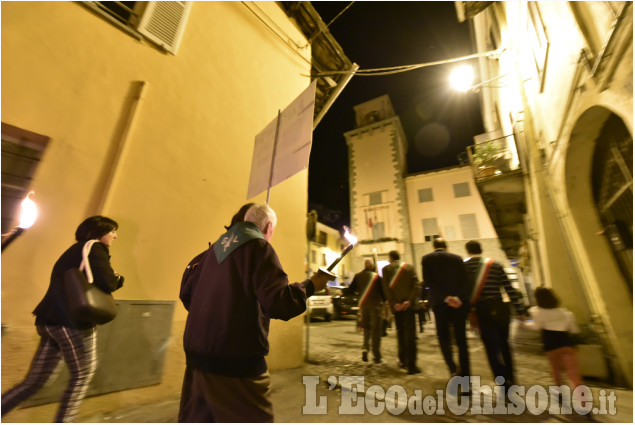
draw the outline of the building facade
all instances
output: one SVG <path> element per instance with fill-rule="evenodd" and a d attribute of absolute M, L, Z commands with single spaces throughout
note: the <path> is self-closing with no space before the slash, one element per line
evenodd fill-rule
<path fill-rule="evenodd" d="M 422 256 L 433 251 L 432 240 L 437 237 L 443 237 L 447 240 L 450 252 L 466 257 L 465 243 L 472 239 L 480 240 L 486 254 L 509 267 L 511 263 L 500 247 L 497 236 L 475 184 L 471 168 L 467 166 L 460 166 L 411 175 L 407 175 L 406 156 L 408 145 L 399 117 L 395 114 L 389 96 L 385 95 L 355 106 L 357 128 L 345 133 L 349 154 L 349 172 L 351 223 L 353 231 L 359 238 L 353 257 L 353 268 L 362 270 L 364 258 L 373 258 L 380 261 L 386 261 L 391 250 L 397 250 L 405 261 L 414 265 L 420 278 L 422 274 L 420 262 Z"/>
<path fill-rule="evenodd" d="M 112 265 L 126 278 L 124 287 L 115 294 L 116 299 L 142 303 L 170 303 L 174 315 L 166 323 L 168 338 L 157 354 L 166 356 L 163 369 L 147 359 L 162 383 L 135 390 L 135 397 L 119 396 L 115 393 L 86 399 L 80 412 L 100 412 L 179 395 L 185 364 L 181 338 L 187 313 L 178 299 L 181 276 L 190 259 L 213 243 L 241 205 L 249 201 L 265 203 L 265 193 L 246 200 L 255 137 L 312 82 L 312 45 L 331 36 L 325 30 L 310 43 L 306 28 L 325 26 L 309 4 L 289 2 L 287 9 L 277 2 L 125 2 L 131 9 L 118 2 L 8 2 L 2 4 L 2 201 L 3 234 L 16 224 L 19 201 L 29 190 L 39 209 L 38 221 L 2 252 L 2 388 L 9 388 L 23 378 L 38 342 L 31 313 L 46 291 L 54 262 L 73 241 L 76 228 L 86 217 L 99 214 L 111 217 L 119 223 L 118 238 L 111 249 Z M 306 169 L 271 189 L 270 205 L 279 215 L 273 243 L 291 282 L 305 279 L 306 240 L 297 236 L 304 232 L 307 200 L 307 173 Z M 303 362 L 303 318 L 271 322 L 269 368 L 294 368 Z M 119 352 L 151 344 L 157 335 L 148 323 L 157 316 L 148 311 L 141 314 L 125 328 L 136 335 L 134 344 L 120 347 Z M 55 404 L 13 411 L 8 419 L 17 422 L 47 422 L 54 417 Z M 340 81 L 334 76 L 328 83 L 318 80 L 316 107 L 328 104 L 328 91 Z M 343 56 L 321 57 L 322 68 L 351 68 Z M 330 39 L 320 55 L 338 46 Z"/>
<path fill-rule="evenodd" d="M 633 100 L 632 2 L 591 2 L 524 1 L 520 2 L 455 2 L 459 20 L 469 20 L 477 52 L 493 52 L 478 61 L 479 84 L 474 87 L 481 99 L 485 133 L 471 152 L 496 144 L 499 159 L 506 156 L 505 166 L 492 176 L 479 175 L 481 155 L 472 155 L 476 181 L 498 234 L 504 237 L 506 250 L 517 254 L 525 274 L 530 275 L 536 285 L 552 287 L 586 331 L 587 342 L 599 348 L 588 356 L 596 360 L 597 377 L 611 379 L 620 384 L 632 386 L 633 331 L 632 300 L 632 225 L 633 221 L 632 158 Z"/>

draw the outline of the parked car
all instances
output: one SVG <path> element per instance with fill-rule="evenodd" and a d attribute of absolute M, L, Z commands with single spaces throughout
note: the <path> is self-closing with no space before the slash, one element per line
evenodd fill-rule
<path fill-rule="evenodd" d="M 358 296 L 351 291 L 349 287 L 343 286 L 334 286 L 326 288 L 330 290 L 333 300 L 335 318 L 340 318 L 344 316 L 350 315 L 354 316 L 357 315 L 358 309 Z"/>
<path fill-rule="evenodd" d="M 308 300 L 307 307 L 307 312 L 310 318 L 317 317 L 323 317 L 325 321 L 331 321 L 334 311 L 333 300 L 328 288 L 314 293 Z"/>

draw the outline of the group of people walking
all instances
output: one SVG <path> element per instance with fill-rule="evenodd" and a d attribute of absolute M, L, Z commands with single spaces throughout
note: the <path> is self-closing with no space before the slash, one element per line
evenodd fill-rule
<path fill-rule="evenodd" d="M 434 251 L 421 258 L 423 282 L 419 284 L 414 267 L 401 261 L 398 251 L 389 252 L 390 264 L 381 270 L 381 278 L 373 260 L 367 258 L 363 271 L 355 275 L 349 288 L 360 294 L 359 309 L 363 331 L 362 360 L 368 362 L 368 352 L 372 350 L 375 363 L 381 363 L 381 329 L 382 307 L 386 302 L 394 315 L 397 331 L 399 365 L 407 370 L 408 375 L 421 372 L 417 366 L 416 318 L 421 306 L 418 299 L 422 288 L 426 289 L 429 305 L 434 314 L 438 343 L 450 377 L 471 375 L 467 335 L 467 323 L 479 334 L 484 346 L 493 378 L 502 377 L 506 389 L 517 383 L 509 341 L 512 307 L 520 321 L 524 322 L 528 313 L 519 291 L 513 288 L 501 264 L 489 258 L 483 257 L 480 242 L 472 240 L 466 243 L 465 248 L 469 256 L 465 259 L 448 251 L 447 242 L 440 237 L 433 241 Z M 572 313 L 559 307 L 559 302 L 551 290 L 539 287 L 535 293 L 538 305 L 528 310 L 535 322 L 527 326 L 543 330 L 544 348 L 551 363 L 553 375 L 557 385 L 562 385 L 560 370 L 565 367 L 574 386 L 581 385 L 574 346 L 569 335 L 578 331 Z M 507 294 L 512 303 L 503 302 L 503 291 Z M 454 345 L 458 354 L 458 364 L 455 360 Z"/>
<path fill-rule="evenodd" d="M 271 242 L 278 217 L 268 205 L 251 203 L 243 206 L 234 216 L 231 223 L 208 250 L 194 258 L 183 275 L 179 296 L 188 313 L 183 339 L 186 361 L 178 420 L 182 422 L 273 422 L 273 409 L 270 399 L 270 378 L 265 358 L 269 350 L 268 336 L 270 319 L 288 320 L 306 311 L 306 300 L 335 277 L 321 270 L 305 281 L 290 284 Z M 57 422 L 73 422 L 96 369 L 96 324 L 74 319 L 65 300 L 64 275 L 69 269 L 81 267 L 83 246 L 89 241 L 94 247 L 85 260 L 92 270 L 94 285 L 108 294 L 122 287 L 124 279 L 110 265 L 109 247 L 117 237 L 118 224 L 110 218 L 95 215 L 81 223 L 75 234 L 76 242 L 64 252 L 54 265 L 48 290 L 33 313 L 40 342 L 26 377 L 2 395 L 2 416 L 41 389 L 63 358 L 70 372 L 70 378 L 56 417 Z M 451 375 L 470 376 L 465 319 L 473 308 L 494 377 L 503 376 L 507 386 L 515 382 L 509 345 L 509 309 L 504 312 L 500 289 L 506 290 L 520 316 L 525 313 L 519 294 L 512 288 L 500 264 L 482 258 L 479 242 L 471 241 L 465 246 L 471 257 L 465 261 L 457 255 L 448 252 L 445 241 L 434 240 L 435 251 L 422 257 L 424 283 L 429 289 L 429 303 L 434 313 L 439 344 Z M 383 331 L 383 313 L 386 303 L 390 306 L 397 330 L 399 364 L 410 374 L 421 373 L 417 366 L 416 314 L 420 307 L 420 287 L 414 266 L 401 261 L 398 251 L 390 251 L 390 264 L 383 268 L 380 276 L 373 261 L 367 260 L 363 271 L 356 275 L 351 286 L 360 294 L 359 303 L 364 334 L 362 359 L 367 362 L 371 351 L 375 363 L 382 363 L 380 344 Z M 571 312 L 558 308 L 558 301 L 548 289 L 535 292 L 539 307 L 530 310 L 542 332 L 557 383 L 561 381 L 559 371 L 562 364 L 567 366 L 570 378 L 575 379 L 577 371 L 576 354 L 566 336 L 576 328 Z M 458 346 L 459 360 L 457 367 L 452 354 L 452 333 Z"/>

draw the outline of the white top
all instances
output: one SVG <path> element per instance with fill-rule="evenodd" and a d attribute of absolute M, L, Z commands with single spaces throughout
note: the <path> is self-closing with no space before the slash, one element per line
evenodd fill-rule
<path fill-rule="evenodd" d="M 539 307 L 531 307 L 528 311 L 533 320 L 534 324 L 525 324 L 530 328 L 554 331 L 566 331 L 570 333 L 579 333 L 579 329 L 576 322 L 575 317 L 572 312 L 565 308 L 557 308 L 547 309 Z"/>

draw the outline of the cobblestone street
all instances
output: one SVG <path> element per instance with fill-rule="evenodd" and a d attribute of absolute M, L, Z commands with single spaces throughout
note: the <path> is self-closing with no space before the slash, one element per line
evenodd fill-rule
<path fill-rule="evenodd" d="M 317 396 L 326 395 L 328 399 L 329 418 L 333 418 L 332 414 L 337 414 L 335 408 L 342 405 L 342 391 L 346 392 L 346 382 L 328 390 L 329 377 L 340 376 L 364 376 L 365 389 L 377 384 L 385 390 L 394 385 L 401 385 L 409 396 L 415 394 L 415 390 L 420 390 L 423 397 L 427 395 L 435 396 L 440 389 L 445 394 L 449 373 L 440 353 L 433 323 L 427 322 L 424 333 L 418 333 L 418 365 L 422 372 L 416 375 L 407 375 L 405 370 L 398 368 L 396 333 L 394 329 L 388 329 L 388 335 L 382 339 L 382 363 L 377 365 L 372 362 L 364 363 L 361 359 L 361 334 L 356 331 L 354 319 L 332 322 L 312 323 L 310 330 L 309 372 L 321 378 Z M 386 409 L 379 415 L 366 414 L 362 415 L 338 415 L 336 422 L 389 422 L 408 421 L 441 422 L 585 422 L 589 420 L 574 413 L 570 415 L 550 415 L 548 408 L 544 413 L 533 414 L 525 410 L 522 414 L 473 414 L 455 415 L 444 405 L 443 414 L 431 413 L 410 414 L 409 409 L 398 415 L 392 415 Z M 537 384 L 546 387 L 552 384 L 548 361 L 542 351 L 538 333 L 527 330 L 514 321 L 511 336 L 518 384 L 529 386 Z M 472 374 L 481 376 L 481 385 L 493 387 L 494 383 L 480 338 L 469 331 L 468 336 Z M 632 391 L 621 392 L 613 389 L 617 395 L 617 415 L 595 415 L 594 420 L 604 422 L 632 422 Z M 597 393 L 602 389 L 609 389 L 606 383 L 586 382 L 592 388 L 597 404 Z M 479 396 L 489 403 L 489 397 L 473 394 L 472 404 Z M 302 422 L 308 419 L 306 415 L 293 420 Z M 321 421 L 318 414 L 315 422 Z M 330 383 L 336 382 L 331 378 Z"/>
<path fill-rule="evenodd" d="M 447 403 L 457 399 L 452 395 L 445 395 L 449 375 L 438 346 L 433 323 L 428 322 L 423 333 L 418 334 L 418 365 L 422 373 L 408 376 L 405 370 L 398 368 L 396 331 L 389 328 L 387 336 L 382 339 L 382 364 L 374 365 L 371 355 L 368 364 L 361 360 L 362 335 L 356 331 L 354 319 L 347 318 L 332 322 L 312 321 L 309 330 L 309 359 L 301 368 L 271 371 L 272 398 L 276 423 L 392 423 L 417 422 L 506 423 L 567 423 L 590 422 L 588 418 L 575 414 L 549 414 L 549 409 L 532 414 L 526 408 L 516 414 L 482 414 L 469 410 L 464 414 L 452 414 Z M 518 323 L 512 323 L 511 339 L 518 384 L 527 386 L 536 385 L 547 387 L 552 384 L 547 360 L 542 352 L 538 334 L 520 327 Z M 77 421 L 87 423 L 174 423 L 177 419 L 179 399 L 172 396 L 160 402 L 145 404 L 141 402 L 138 406 L 97 415 L 80 410 Z M 347 388 L 351 387 L 342 376 L 349 377 L 353 376 L 364 377 L 364 391 L 375 384 L 387 392 L 393 385 L 401 386 L 408 397 L 415 395 L 419 398 L 433 397 L 437 400 L 433 406 L 411 410 L 407 407 L 401 411 L 386 407 L 389 403 L 371 396 L 366 400 L 361 388 L 356 396 Z M 594 421 L 612 423 L 633 423 L 633 391 L 615 388 L 606 383 L 588 380 L 587 384 L 593 391 L 593 406 L 597 406 L 600 392 L 604 391 L 607 396 L 613 391 L 616 399 L 614 414 L 594 414 Z M 468 337 L 472 374 L 481 376 L 481 386 L 494 386 L 480 338 L 469 332 Z M 20 409 L 4 418 L 2 422 L 20 422 Z M 489 397 L 479 395 L 473 391 L 471 405 L 483 396 L 482 405 L 489 405 Z M 50 412 L 42 411 L 41 423 L 50 420 Z M 351 414 L 351 406 L 362 408 L 362 413 Z"/>

